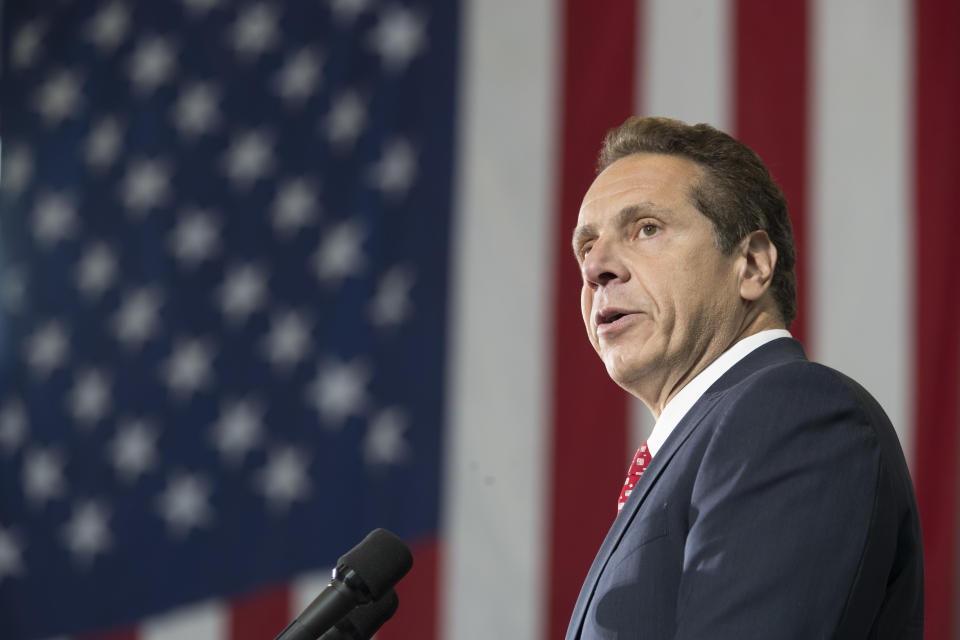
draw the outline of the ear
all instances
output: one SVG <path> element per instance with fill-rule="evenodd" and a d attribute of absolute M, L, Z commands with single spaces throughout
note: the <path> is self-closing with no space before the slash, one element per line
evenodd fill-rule
<path fill-rule="evenodd" d="M 762 297 L 771 284 L 777 259 L 777 252 L 776 248 L 765 231 L 758 230 L 751 233 L 742 240 L 740 248 L 741 255 L 744 259 L 740 285 L 740 296 L 746 301 L 757 301 Z"/>

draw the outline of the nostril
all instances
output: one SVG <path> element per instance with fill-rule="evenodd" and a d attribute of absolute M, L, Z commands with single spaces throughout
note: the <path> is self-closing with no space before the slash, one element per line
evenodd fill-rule
<path fill-rule="evenodd" d="M 585 269 L 582 274 L 584 282 L 593 287 L 603 286 L 616 279 L 617 275 L 609 271 L 605 271 L 598 273 L 592 273 Z"/>
<path fill-rule="evenodd" d="M 617 277 L 613 272 L 608 271 L 604 271 L 597 276 L 597 280 L 599 284 L 605 284 Z"/>

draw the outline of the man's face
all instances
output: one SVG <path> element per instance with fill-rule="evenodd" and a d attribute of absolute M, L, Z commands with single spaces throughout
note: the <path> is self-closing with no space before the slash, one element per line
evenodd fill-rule
<path fill-rule="evenodd" d="M 574 240 L 574 250 L 581 267 L 583 281 L 581 301 L 583 319 L 590 340 L 614 380 L 628 390 L 654 388 L 657 396 L 701 368 L 730 345 L 725 342 L 738 331 L 744 312 L 739 290 L 741 264 L 736 252 L 725 256 L 717 247 L 712 223 L 692 205 L 688 198 L 691 188 L 701 177 L 700 167 L 685 158 L 655 154 L 638 154 L 619 159 L 598 176 L 583 199 Z"/>

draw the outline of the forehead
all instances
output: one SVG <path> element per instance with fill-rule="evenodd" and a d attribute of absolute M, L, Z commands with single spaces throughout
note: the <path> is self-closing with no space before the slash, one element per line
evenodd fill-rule
<path fill-rule="evenodd" d="M 586 224 L 600 224 L 615 215 L 625 207 L 640 204 L 647 204 L 657 208 L 676 209 L 689 205 L 688 195 L 692 186 L 702 177 L 702 172 L 698 165 L 689 159 L 677 156 L 644 153 L 627 156 L 618 160 L 605 169 L 594 181 L 583 198 L 579 215 L 578 226 Z"/>

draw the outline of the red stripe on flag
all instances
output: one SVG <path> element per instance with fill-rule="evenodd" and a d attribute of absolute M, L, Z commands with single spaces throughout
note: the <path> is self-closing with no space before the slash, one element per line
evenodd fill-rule
<path fill-rule="evenodd" d="M 914 256 L 915 318 L 915 394 L 915 458 L 912 466 L 923 527 L 926 581 L 926 638 L 933 640 L 956 638 L 957 575 L 958 435 L 960 428 L 958 393 L 960 386 L 960 292 L 957 285 L 956 251 L 960 240 L 960 218 L 956 211 L 956 183 L 960 168 L 957 150 L 960 146 L 960 60 L 960 5 L 953 0 L 916 0 L 915 24 L 914 197 L 916 215 Z"/>
<path fill-rule="evenodd" d="M 274 637 L 286 626 L 295 614 L 291 609 L 289 590 L 285 585 L 264 589 L 233 599 L 230 605 L 228 639 L 233 640 L 261 640 Z"/>
<path fill-rule="evenodd" d="M 74 636 L 74 640 L 138 640 L 138 636 L 135 629 L 120 629 L 107 632 L 101 632 L 77 636 Z"/>
<path fill-rule="evenodd" d="M 414 564 L 411 570 L 396 587 L 399 601 L 399 607 L 397 612 L 376 635 L 377 640 L 406 640 L 414 638 L 418 640 L 433 640 L 437 637 L 438 607 L 439 594 L 438 585 L 440 550 L 438 542 L 432 538 L 409 545 L 414 557 Z"/>
<path fill-rule="evenodd" d="M 604 131 L 621 123 L 633 111 L 636 22 L 634 0 L 614 0 L 599 10 L 592 0 L 566 0 L 564 14 L 562 113 L 560 120 L 559 223 L 556 229 L 555 262 L 553 421 L 555 431 L 553 441 L 549 565 L 548 638 L 562 637 L 587 570 L 615 513 L 616 498 L 623 479 L 627 423 L 627 397 L 608 378 L 598 358 L 589 345 L 578 309 L 580 279 L 569 244 L 583 194 L 590 184 Z"/>
<path fill-rule="evenodd" d="M 779 2 L 764 0 L 739 0 L 735 3 L 736 59 L 734 70 L 735 80 L 735 135 L 759 154 L 784 192 L 788 203 L 797 253 L 797 288 L 799 312 L 791 327 L 792 334 L 803 342 L 806 335 L 806 221 L 807 109 L 807 34 L 808 14 L 806 0 L 786 0 Z"/>

